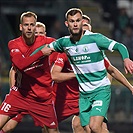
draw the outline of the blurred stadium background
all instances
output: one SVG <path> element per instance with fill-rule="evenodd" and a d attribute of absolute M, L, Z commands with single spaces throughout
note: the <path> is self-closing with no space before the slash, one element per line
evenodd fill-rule
<path fill-rule="evenodd" d="M 0 102 L 2 102 L 5 96 L 9 91 L 8 79 L 8 75 L 11 65 L 10 59 L 9 58 L 9 54 L 7 46 L 9 40 L 19 36 L 20 35 L 19 26 L 19 18 L 22 12 L 27 11 L 31 11 L 35 12 L 38 16 L 38 21 L 45 23 L 47 31 L 47 36 L 51 36 L 57 38 L 68 34 L 67 29 L 64 24 L 64 15 L 67 10 L 72 7 L 78 7 L 82 9 L 83 13 L 89 16 L 92 20 L 92 32 L 99 32 L 115 40 L 123 43 L 127 46 L 130 53 L 130 58 L 133 59 L 133 49 L 132 51 L 133 45 L 133 0 L 0 0 Z M 114 79 L 111 87 L 112 89 L 112 97 L 110 107 L 108 113 L 108 117 L 109 121 L 108 126 L 110 133 L 133 133 L 133 97 L 130 91 L 122 85 L 115 80 Z M 41 128 L 34 126 L 32 119 L 27 115 L 12 133 L 19 133 L 23 132 L 28 133 L 41 133 Z M 127 77 L 129 81 L 133 84 L 133 77 L 129 74 L 125 75 L 123 67 L 123 63 L 119 54 L 120 53 L 114 52 L 113 54 L 106 52 L 107 56 L 110 60 L 112 64 L 116 67 Z M 64 122 L 60 125 L 62 133 L 72 133 L 71 126 L 71 117 Z"/>

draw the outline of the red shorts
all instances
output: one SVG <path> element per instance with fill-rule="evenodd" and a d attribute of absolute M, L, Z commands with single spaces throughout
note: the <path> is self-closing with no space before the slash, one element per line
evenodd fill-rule
<path fill-rule="evenodd" d="M 19 114 L 12 118 L 12 120 L 14 120 L 18 122 L 19 124 L 21 122 L 23 117 L 24 117 L 24 115 L 20 113 L 21 114 Z"/>
<path fill-rule="evenodd" d="M 45 101 L 42 101 L 30 99 L 21 95 L 19 91 L 10 90 L 10 94 L 6 95 L 6 97 L 2 104 L 0 108 L 0 114 L 7 115 L 11 117 L 12 118 L 16 116 L 21 113 L 24 114 L 30 114 L 33 119 L 36 126 L 40 126 L 42 127 L 46 126 L 50 128 L 56 128 L 57 126 L 57 120 L 55 110 L 53 104 L 52 99 L 49 99 Z"/>
<path fill-rule="evenodd" d="M 78 100 L 66 100 L 65 102 L 61 100 L 55 100 L 55 107 L 57 116 L 58 122 L 60 122 L 73 115 L 78 115 L 79 113 L 79 111 Z"/>

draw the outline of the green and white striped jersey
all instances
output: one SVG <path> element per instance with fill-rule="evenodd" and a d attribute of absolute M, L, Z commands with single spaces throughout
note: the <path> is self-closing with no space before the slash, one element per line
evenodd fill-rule
<path fill-rule="evenodd" d="M 68 58 L 76 76 L 79 83 L 79 88 L 80 92 L 90 93 L 91 92 L 100 87 L 110 85 L 110 82 L 108 78 L 107 77 L 107 72 L 104 63 L 104 57 L 102 49 L 103 50 L 108 50 L 112 51 L 115 50 L 115 49 L 113 49 L 116 44 L 121 45 L 123 46 L 126 52 L 126 48 L 121 44 L 102 35 L 103 34 L 88 32 L 90 31 L 86 31 L 85 33 L 79 41 L 75 43 L 71 41 L 70 36 L 63 37 L 50 44 L 49 47 L 53 48 L 58 52 L 64 52 L 67 54 Z M 123 58 L 128 57 L 128 54 L 122 56 Z M 116 50 L 119 50 L 119 49 L 120 48 L 116 47 Z"/>

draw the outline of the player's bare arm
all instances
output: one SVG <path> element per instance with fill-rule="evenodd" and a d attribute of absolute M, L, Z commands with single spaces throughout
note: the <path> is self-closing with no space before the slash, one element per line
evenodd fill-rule
<path fill-rule="evenodd" d="M 131 90 L 131 91 L 133 95 L 133 87 L 125 77 L 119 70 L 110 64 L 110 65 L 107 69 L 108 73 L 117 80 L 125 86 L 130 90 Z"/>
<path fill-rule="evenodd" d="M 10 88 L 14 86 L 15 84 L 15 72 L 16 74 L 14 67 L 12 66 L 9 72 L 9 82 Z"/>
<path fill-rule="evenodd" d="M 55 82 L 61 82 L 72 79 L 73 78 L 75 78 L 75 74 L 73 72 L 69 72 L 65 73 L 66 72 L 62 72 L 61 73 L 62 69 L 60 66 L 54 65 L 53 66 L 51 70 L 51 74 L 52 78 Z"/>

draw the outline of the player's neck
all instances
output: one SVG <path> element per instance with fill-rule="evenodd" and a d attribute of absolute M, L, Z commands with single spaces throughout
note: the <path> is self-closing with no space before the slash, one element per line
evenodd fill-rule
<path fill-rule="evenodd" d="M 31 37 L 32 38 L 27 38 L 23 36 L 22 36 L 26 44 L 29 46 L 33 44 L 35 40 L 35 36 Z"/>
<path fill-rule="evenodd" d="M 81 39 L 84 33 L 85 32 L 81 32 L 81 33 L 77 35 L 72 35 L 71 33 L 70 37 L 72 41 L 76 43 L 77 42 Z"/>

